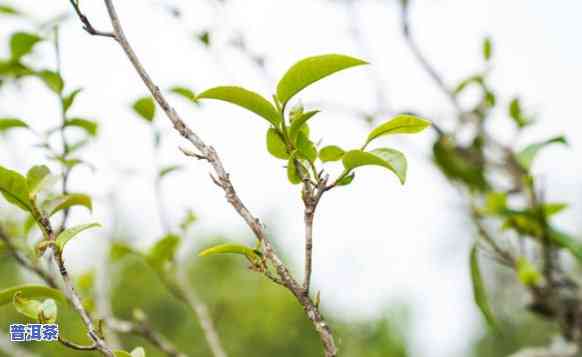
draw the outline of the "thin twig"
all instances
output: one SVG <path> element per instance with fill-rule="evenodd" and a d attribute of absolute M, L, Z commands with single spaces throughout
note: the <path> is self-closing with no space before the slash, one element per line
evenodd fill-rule
<path fill-rule="evenodd" d="M 82 345 L 77 344 L 71 341 L 65 339 L 60 336 L 59 335 L 58 341 L 66 347 L 67 347 L 71 349 L 82 351 L 92 351 L 97 350 L 97 346 L 98 345 L 94 344 L 88 346 Z"/>
<path fill-rule="evenodd" d="M 79 4 L 79 0 L 70 0 L 70 2 L 82 24 L 83 24 L 83 29 L 88 33 L 95 36 L 109 37 L 110 38 L 116 39 L 114 33 L 110 32 L 100 31 L 95 29 L 88 18 L 84 15 L 80 9 Z"/>

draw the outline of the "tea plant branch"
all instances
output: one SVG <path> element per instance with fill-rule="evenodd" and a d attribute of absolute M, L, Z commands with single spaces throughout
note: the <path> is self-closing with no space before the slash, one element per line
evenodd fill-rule
<path fill-rule="evenodd" d="M 119 333 L 128 334 L 132 334 L 143 338 L 156 347 L 156 348 L 170 357 L 187 357 L 187 355 L 178 351 L 176 347 L 167 339 L 163 336 L 155 331 L 150 324 L 146 321 L 133 322 L 114 318 L 107 318 L 105 322 L 109 328 Z"/>
<path fill-rule="evenodd" d="M 258 219 L 254 217 L 238 196 L 229 176 L 224 167 L 220 158 L 213 147 L 208 145 L 196 134 L 189 128 L 167 101 L 144 68 L 128 41 L 125 35 L 114 5 L 112 0 L 104 0 L 114 31 L 114 36 L 126 54 L 128 58 L 156 101 L 164 111 L 176 130 L 200 152 L 196 153 L 186 150 L 191 155 L 208 161 L 214 170 L 214 182 L 222 188 L 228 201 L 245 221 L 264 248 L 266 258 L 274 266 L 281 281 L 293 294 L 303 307 L 308 317 L 311 321 L 319 335 L 324 348 L 326 357 L 333 357 L 337 355 L 337 351 L 331 330 L 324 320 L 317 307 L 305 292 L 301 285 L 294 279 L 286 266 L 275 252 L 271 242 L 266 235 L 262 225 Z"/>
<path fill-rule="evenodd" d="M 88 18 L 84 15 L 80 9 L 79 4 L 79 0 L 69 0 L 72 6 L 79 19 L 83 25 L 83 29 L 88 33 L 95 36 L 99 36 L 111 38 L 116 39 L 114 33 L 110 32 L 100 31 L 94 28 L 92 24 Z"/>
<path fill-rule="evenodd" d="M 82 351 L 94 351 L 98 349 L 96 344 L 89 345 L 87 346 L 74 343 L 59 336 L 58 341 L 63 345 L 68 348 L 75 350 Z"/>

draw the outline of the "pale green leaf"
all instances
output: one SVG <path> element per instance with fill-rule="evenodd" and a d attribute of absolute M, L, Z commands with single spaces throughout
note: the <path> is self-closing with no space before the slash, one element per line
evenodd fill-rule
<path fill-rule="evenodd" d="M 323 55 L 306 58 L 296 63 L 286 72 L 277 85 L 277 97 L 283 106 L 295 95 L 303 89 L 312 84 L 334 73 L 352 67 L 367 64 L 365 61 L 344 55 L 334 54 Z"/>
<path fill-rule="evenodd" d="M 348 170 L 352 170 L 358 167 L 370 165 L 381 166 L 386 168 L 396 174 L 402 184 L 406 181 L 407 163 L 405 156 L 400 152 L 396 150 L 387 148 L 382 148 L 380 149 L 376 149 L 368 152 L 360 150 L 353 150 L 346 153 L 343 157 L 343 161 L 344 167 Z"/>
<path fill-rule="evenodd" d="M 542 142 L 531 144 L 526 147 L 522 150 L 516 154 L 516 160 L 524 170 L 529 171 L 533 162 L 540 150 L 549 145 L 557 143 L 567 145 L 567 142 L 564 136 L 558 136 Z"/>
<path fill-rule="evenodd" d="M 518 257 L 516 265 L 518 280 L 519 278 L 520 282 L 526 286 L 534 286 L 538 284 L 542 279 L 542 277 L 538 270 L 524 257 Z"/>
<path fill-rule="evenodd" d="M 56 300 L 62 303 L 66 303 L 66 299 L 63 293 L 59 290 L 40 285 L 27 284 L 4 289 L 6 290 L 0 290 L 0 306 L 2 306 L 11 303 L 15 294 L 20 292 L 22 297 L 31 299 L 40 298 L 51 298 Z"/>
<path fill-rule="evenodd" d="M 319 152 L 319 157 L 322 162 L 331 162 L 341 160 L 345 153 L 343 149 L 338 146 L 333 145 L 329 145 L 322 148 Z"/>
<path fill-rule="evenodd" d="M 117 350 L 113 352 L 115 357 L 134 357 L 131 354 L 125 351 L 121 350 Z"/>
<path fill-rule="evenodd" d="M 72 193 L 64 195 L 58 196 L 46 202 L 44 208 L 46 212 L 49 217 L 63 210 L 68 209 L 75 206 L 82 206 L 86 208 L 91 212 L 93 208 L 92 205 L 92 201 L 91 197 L 85 194 L 79 193 Z"/>
<path fill-rule="evenodd" d="M 21 292 L 17 292 L 13 297 L 13 305 L 18 312 L 23 315 L 33 320 L 37 320 L 40 314 L 42 305 L 40 301 L 23 297 Z"/>
<path fill-rule="evenodd" d="M 50 181 L 51 173 L 48 167 L 44 165 L 40 165 L 38 166 L 34 166 L 29 170 L 27 174 L 27 178 L 28 194 L 30 199 L 36 198 L 37 193 L 46 187 L 47 181 Z"/>
<path fill-rule="evenodd" d="M 267 132 L 266 139 L 266 143 L 268 152 L 273 156 L 277 158 L 285 160 L 289 158 L 289 154 L 287 150 L 287 146 L 284 141 L 282 136 L 278 130 L 273 128 L 269 128 Z"/>
<path fill-rule="evenodd" d="M 81 129 L 91 136 L 95 136 L 97 135 L 98 127 L 98 123 L 95 121 L 85 119 L 81 118 L 70 118 L 72 119 L 68 119 L 65 123 L 65 127 L 76 127 Z"/>
<path fill-rule="evenodd" d="M 296 146 L 298 151 L 302 157 L 310 161 L 310 162 L 314 162 L 317 157 L 317 149 L 315 145 L 302 131 L 298 133 Z"/>
<path fill-rule="evenodd" d="M 55 300 L 51 299 L 47 299 L 42 302 L 40 309 L 39 318 L 42 323 L 46 323 L 50 324 L 56 322 L 58 314 L 58 308 Z"/>
<path fill-rule="evenodd" d="M 311 119 L 315 115 L 320 111 L 310 111 L 308 112 L 302 113 L 295 118 L 291 123 L 289 130 L 289 137 L 291 142 L 295 143 L 298 135 L 306 125 L 307 121 Z"/>
<path fill-rule="evenodd" d="M 234 104 L 250 111 L 260 116 L 268 121 L 276 127 L 281 121 L 280 115 L 276 109 L 268 100 L 256 93 L 241 87 L 231 86 L 222 86 L 209 89 L 203 92 L 197 96 L 197 99 L 213 99 L 228 102 Z"/>
<path fill-rule="evenodd" d="M 432 124 L 428 121 L 415 116 L 402 114 L 397 116 L 373 129 L 368 136 L 366 144 L 379 137 L 387 135 L 398 134 L 410 134 L 417 133 L 422 131 Z"/>
<path fill-rule="evenodd" d="M 479 265 L 478 254 L 477 246 L 473 246 L 470 255 L 470 267 L 471 279 L 473 287 L 473 294 L 474 300 L 476 304 L 480 310 L 486 321 L 488 325 L 494 329 L 496 329 L 496 325 L 493 313 L 489 304 L 487 295 L 486 290 Z"/>
<path fill-rule="evenodd" d="M 82 232 L 91 228 L 100 227 L 102 226 L 97 223 L 91 223 L 85 224 L 75 226 L 67 229 L 62 232 L 58 235 L 56 239 L 56 243 L 59 249 L 62 250 L 68 242 L 72 239 L 77 237 Z"/>
<path fill-rule="evenodd" d="M 131 357 L 146 357 L 146 355 L 145 351 L 143 347 L 138 347 L 133 350 L 132 349 L 131 354 L 130 352 Z"/>
<path fill-rule="evenodd" d="M 288 179 L 291 183 L 295 185 L 300 183 L 303 181 L 302 180 L 298 172 L 296 165 L 296 160 L 295 155 L 292 155 L 289 159 L 287 165 L 287 175 Z"/>
<path fill-rule="evenodd" d="M 0 166 L 0 191 L 6 200 L 11 203 L 14 204 L 24 210 L 29 211 L 31 210 L 32 204 L 29 198 L 27 182 L 26 178 L 18 173 Z"/>
<path fill-rule="evenodd" d="M 133 110 L 141 117 L 148 122 L 152 122 L 155 116 L 156 108 L 155 103 L 152 97 L 148 96 L 137 99 L 132 106 Z"/>
<path fill-rule="evenodd" d="M 255 260 L 261 254 L 254 249 L 248 247 L 243 245 L 235 244 L 222 244 L 206 249 L 199 253 L 199 256 L 208 256 L 220 254 L 236 254 L 243 255 L 252 260 Z"/>

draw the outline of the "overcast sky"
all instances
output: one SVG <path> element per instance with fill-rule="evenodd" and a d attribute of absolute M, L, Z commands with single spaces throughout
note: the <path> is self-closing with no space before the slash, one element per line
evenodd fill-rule
<path fill-rule="evenodd" d="M 380 83 L 386 94 L 384 105 L 394 112 L 416 109 L 438 123 L 452 113 L 447 101 L 419 68 L 404 43 L 399 30 L 397 1 L 360 1 L 355 8 L 324 1 L 229 0 L 227 7 L 209 6 L 210 1 L 177 1 L 170 2 L 183 8 L 183 21 L 177 21 L 162 11 L 161 1 L 116 1 L 129 39 L 161 89 L 180 83 L 196 90 L 223 84 L 239 84 L 271 97 L 276 78 L 301 57 L 331 52 L 348 54 L 366 59 L 373 65 L 346 71 L 304 91 L 300 97 L 304 103 L 322 103 L 323 114 L 313 122 L 312 133 L 325 144 L 356 147 L 369 130 L 363 122 L 335 110 L 333 103 L 368 110 L 376 107 L 375 83 Z M 432 136 L 430 132 L 383 141 L 409 155 L 408 181 L 403 188 L 392 175 L 380 169 L 363 169 L 350 187 L 331 192 L 321 204 L 315 227 L 314 282 L 321 291 L 324 308 L 361 318 L 382 312 L 388 302 L 405 301 L 412 304 L 414 356 L 463 356 L 468 346 L 462 335 L 475 336 L 483 328 L 473 303 L 466 260 L 473 236 L 461 213 L 463 201 L 427 161 Z M 481 68 L 480 43 L 487 34 L 494 39 L 493 85 L 505 99 L 518 93 L 531 111 L 538 113 L 540 124 L 522 139 L 524 143 L 564 132 L 572 144 L 569 149 L 554 147 L 543 153 L 533 169 L 548 182 L 550 199 L 571 202 L 573 208 L 561 217 L 560 225 L 581 234 L 582 228 L 574 219 L 582 214 L 580 175 L 582 168 L 582 123 L 579 112 L 582 53 L 580 45 L 582 2 L 573 0 L 556 2 L 537 0 L 416 0 L 410 16 L 420 46 L 451 85 Z M 75 21 L 68 21 L 62 30 L 63 68 L 68 90 L 84 86 L 73 114 L 100 120 L 101 136 L 87 154 L 98 170 L 79 169 L 72 179 L 73 190 L 86 191 L 104 199 L 112 191 L 122 210 L 122 220 L 144 248 L 163 232 L 154 205 L 152 181 L 155 176 L 150 127 L 131 113 L 130 102 L 147 92 L 115 42 L 86 35 Z M 237 108 L 212 101 L 199 110 L 178 98 L 171 100 L 191 127 L 218 150 L 243 200 L 269 227 L 295 266 L 302 267 L 302 211 L 298 188 L 289 186 L 281 162 L 270 157 L 264 147 L 265 121 Z M 161 163 L 183 165 L 188 169 L 167 179 L 164 200 L 171 220 L 175 225 L 188 207 L 201 216 L 199 231 L 225 234 L 229 239 L 252 244 L 253 239 L 243 223 L 209 179 L 207 164 L 182 157 L 176 146 L 185 144 L 171 129 L 159 112 L 155 124 L 165 132 Z M 12 87 L 0 92 L 0 116 L 19 116 L 41 129 L 58 124 L 57 102 L 35 81 L 26 81 L 22 91 Z M 43 161 L 42 153 L 30 150 L 31 134 L 12 134 L 10 143 L 0 142 L 1 164 L 21 170 Z M 245 33 L 250 49 L 267 57 L 268 76 L 261 74 L 244 56 L 224 44 L 234 29 Z M 9 0 L 41 20 L 69 11 L 66 1 Z M 102 1 L 82 1 L 85 11 L 100 29 L 110 28 Z M 216 30 L 217 49 L 211 53 L 193 40 L 193 32 L 209 28 Z M 6 35 L 27 25 L 2 18 L 0 54 L 7 55 Z M 511 126 L 501 110 L 491 126 L 500 137 L 511 138 Z M 111 225 L 107 200 L 98 201 L 94 215 L 103 223 Z M 48 67 L 55 66 L 51 46 L 40 45 L 38 59 Z M 355 43 L 349 28 L 357 25 L 364 41 Z M 135 170 L 139 175 L 126 177 L 114 171 L 119 168 Z M 93 219 L 83 212 L 74 218 L 82 221 Z M 87 255 L 91 250 L 77 246 Z M 75 259 L 80 268 L 84 259 Z"/>

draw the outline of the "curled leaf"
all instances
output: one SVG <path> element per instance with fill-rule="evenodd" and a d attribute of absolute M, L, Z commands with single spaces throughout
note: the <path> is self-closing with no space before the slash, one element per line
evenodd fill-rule
<path fill-rule="evenodd" d="M 204 250 L 197 255 L 202 256 L 200 257 L 221 254 L 237 254 L 246 256 L 249 259 L 254 261 L 262 254 L 256 250 L 243 245 L 235 244 L 222 244 Z"/>
<path fill-rule="evenodd" d="M 396 174 L 402 184 L 404 184 L 406 179 L 407 163 L 405 156 L 400 152 L 396 150 L 388 148 L 382 148 L 370 151 L 354 150 L 347 152 L 343 157 L 343 163 L 346 170 L 352 170 L 358 167 L 370 165 L 384 167 Z"/>

